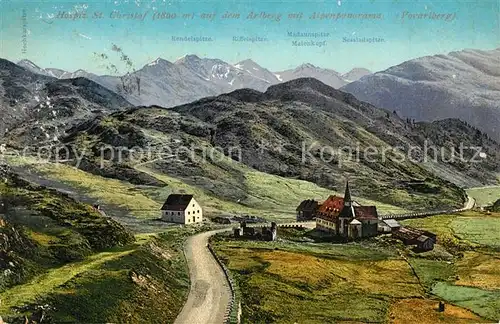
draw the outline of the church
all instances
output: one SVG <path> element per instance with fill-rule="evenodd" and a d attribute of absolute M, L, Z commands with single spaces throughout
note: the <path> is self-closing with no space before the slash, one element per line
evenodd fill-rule
<path fill-rule="evenodd" d="M 323 217 L 319 214 L 316 218 L 316 228 L 322 230 L 332 232 L 339 236 L 351 239 L 370 237 L 378 235 L 378 215 L 376 206 L 361 206 L 353 202 L 348 182 L 347 181 L 342 207 L 338 209 L 337 215 L 328 215 L 328 217 Z"/>

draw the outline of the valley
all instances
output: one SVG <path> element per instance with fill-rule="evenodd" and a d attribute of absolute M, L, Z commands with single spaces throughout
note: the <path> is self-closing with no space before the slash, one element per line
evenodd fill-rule
<path fill-rule="evenodd" d="M 341 323 L 358 322 L 406 323 L 410 321 L 430 323 L 485 323 L 497 320 L 500 298 L 498 287 L 500 256 L 498 252 L 498 240 L 494 234 L 500 223 L 499 214 L 488 215 L 477 212 L 466 212 L 456 215 L 442 215 L 421 219 L 403 221 L 403 225 L 411 225 L 438 233 L 438 245 L 431 252 L 415 253 L 402 244 L 383 236 L 362 242 L 343 244 L 319 243 L 310 240 L 313 230 L 279 228 L 277 242 L 263 242 L 236 240 L 229 234 L 216 236 L 212 244 L 238 283 L 243 323 L 265 322 L 286 323 L 293 321 L 305 321 L 312 323 L 337 322 Z M 488 230 L 482 228 L 479 235 L 469 236 L 470 231 L 461 231 L 461 224 L 465 222 L 469 227 L 482 226 L 482 222 L 491 222 Z M 436 311 L 438 300 L 444 300 L 446 304 L 445 311 L 441 313 Z"/>

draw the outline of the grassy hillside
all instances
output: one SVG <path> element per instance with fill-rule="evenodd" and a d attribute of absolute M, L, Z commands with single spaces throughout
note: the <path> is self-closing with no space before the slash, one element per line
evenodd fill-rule
<path fill-rule="evenodd" d="M 499 166 L 496 158 L 500 153 L 500 146 L 478 133 L 470 126 L 455 120 L 440 123 L 414 124 L 333 89 L 313 79 L 300 79 L 270 89 L 264 94 L 246 89 L 166 110 L 156 107 L 139 108 L 87 120 L 72 128 L 56 145 L 70 148 L 69 156 L 58 156 L 63 159 L 75 159 L 70 164 L 75 165 L 76 159 L 83 156 L 78 167 L 89 173 L 138 185 L 163 188 L 155 192 L 152 187 L 149 193 L 157 202 L 167 186 L 169 192 L 185 190 L 203 192 L 210 211 L 257 209 L 268 209 L 268 217 L 285 218 L 282 212 L 290 210 L 289 206 L 267 196 L 267 192 L 294 192 L 300 195 L 300 199 L 312 198 L 321 187 L 330 192 L 342 191 L 346 178 L 350 177 L 355 195 L 405 209 L 438 209 L 461 206 L 465 200 L 465 192 L 450 181 L 473 184 L 492 183 Z M 465 161 L 446 161 L 459 141 L 468 146 L 484 146 L 487 158 L 479 164 Z M 422 151 L 425 145 L 433 145 L 443 149 L 442 156 L 432 163 L 420 163 L 430 157 Z M 301 184 L 300 180 L 315 184 L 312 195 L 294 189 Z M 10 144 L 16 148 L 15 138 L 11 138 Z M 288 184 L 283 178 L 297 180 Z M 293 205 L 298 201 L 293 194 Z M 471 158 L 469 151 L 464 159 Z"/>
<path fill-rule="evenodd" d="M 137 243 L 120 248 L 94 254 L 82 261 L 52 268 L 27 282 L 0 293 L 3 302 L 0 308 L 0 312 L 5 320 L 14 320 L 26 314 L 37 317 L 39 305 L 46 305 L 44 315 L 48 322 L 78 322 L 95 323 L 99 322 L 132 323 L 144 322 L 153 323 L 173 322 L 183 305 L 189 289 L 188 271 L 182 252 L 182 244 L 186 236 L 195 233 L 191 231 L 181 232 L 175 228 L 157 236 L 139 239 Z"/>
<path fill-rule="evenodd" d="M 11 323 L 24 322 L 24 316 L 38 322 L 43 313 L 46 322 L 74 322 L 93 323 L 100 322 L 133 323 L 141 322 L 156 323 L 172 322 L 183 305 L 189 286 L 188 273 L 182 250 L 183 239 L 201 229 L 187 229 L 171 228 L 160 234 L 134 236 L 121 225 L 95 211 L 91 206 L 78 202 L 59 192 L 34 185 L 18 177 L 2 165 L 0 172 L 4 180 L 0 184 L 0 194 L 5 207 L 0 215 L 0 314 L 5 321 Z"/>
<path fill-rule="evenodd" d="M 465 192 L 457 185 L 495 183 L 499 168 L 500 146 L 470 126 L 457 120 L 416 124 L 357 100 L 351 96 L 331 88 L 314 79 L 299 79 L 271 88 L 265 94 L 245 89 L 170 109 L 155 107 L 142 107 L 88 119 L 73 127 L 54 142 L 52 156 L 98 177 L 94 178 L 68 169 L 55 169 L 50 164 L 38 167 L 54 179 L 75 185 L 96 199 L 106 196 L 108 201 L 139 218 L 151 218 L 168 194 L 174 192 L 195 192 L 203 202 L 210 214 L 231 213 L 249 213 L 276 219 L 289 219 L 297 203 L 306 198 L 324 199 L 332 193 L 342 191 L 347 178 L 351 180 L 354 195 L 379 202 L 380 209 L 428 210 L 462 206 L 466 197 Z M 459 161 L 448 159 L 459 142 L 466 146 L 482 146 L 487 156 L 479 163 L 468 162 L 472 153 L 468 151 Z M 14 134 L 8 138 L 9 150 L 23 147 Z M 430 145 L 440 149 L 440 157 L 425 155 L 424 148 Z"/>
<path fill-rule="evenodd" d="M 145 240 L 142 244 L 134 246 L 123 252 L 116 252 L 108 260 L 71 278 L 38 301 L 44 303 L 48 303 L 55 309 L 47 314 L 54 322 L 81 322 L 94 323 L 98 322 L 131 323 L 145 322 L 152 323 L 168 323 L 173 321 L 184 304 L 189 288 L 188 272 L 182 252 L 182 244 L 186 236 L 195 233 L 170 230 L 157 236 Z"/>
<path fill-rule="evenodd" d="M 262 242 L 235 240 L 226 235 L 221 235 L 214 240 L 214 246 L 238 283 L 241 296 L 243 323 L 267 322 L 278 323 L 304 322 L 311 323 L 340 322 L 421 323 L 477 323 L 494 321 L 499 317 L 500 285 L 500 257 L 494 228 L 500 225 L 500 216 L 496 214 L 489 215 L 475 212 L 468 212 L 457 215 L 443 215 L 421 219 L 403 221 L 404 224 L 426 229 L 438 234 L 438 243 L 432 252 L 415 253 L 398 241 L 385 236 L 350 244 L 314 243 L 304 237 L 310 237 L 307 230 L 279 229 L 277 242 Z M 443 314 L 436 311 L 440 300 L 446 302 L 446 310 Z M 461 231 L 465 223 L 471 228 Z"/>
<path fill-rule="evenodd" d="M 411 209 L 432 208 L 439 206 L 459 206 L 465 197 L 459 188 L 438 178 L 419 166 L 408 162 L 396 163 L 390 155 L 384 162 L 379 155 L 374 162 L 358 161 L 349 156 L 345 157 L 346 161 L 335 161 L 325 164 L 318 160 L 300 162 L 301 150 L 297 145 L 304 141 L 315 142 L 317 133 L 309 134 L 309 130 L 297 129 L 291 145 L 287 143 L 289 134 L 276 134 L 278 127 L 265 119 L 282 115 L 283 107 L 274 107 L 275 115 L 270 115 L 269 108 L 249 107 L 262 116 L 247 123 L 255 126 L 248 130 L 248 126 L 236 131 L 229 121 L 221 120 L 217 130 L 223 143 L 212 142 L 207 132 L 212 127 L 190 117 L 183 117 L 165 110 L 148 108 L 147 112 L 142 110 L 112 116 L 81 127 L 78 132 L 86 131 L 90 136 L 84 141 L 89 148 L 88 162 L 83 163 L 82 168 L 95 174 L 116 178 L 123 168 L 127 168 L 131 178 L 137 183 L 143 179 L 142 184 L 157 182 L 158 177 L 145 177 L 141 170 L 148 169 L 154 172 L 176 178 L 188 184 L 210 192 L 218 198 L 235 202 L 251 199 L 253 183 L 248 174 L 271 174 L 284 177 L 306 180 L 332 191 L 342 191 L 346 175 L 350 174 L 355 192 L 360 196 L 387 204 Z M 328 125 L 343 134 L 316 142 L 318 146 L 342 147 L 341 137 L 348 143 L 362 143 L 361 150 L 369 147 L 388 148 L 389 144 L 360 127 L 347 124 L 345 120 L 337 120 L 321 114 L 314 118 L 332 119 Z M 100 149 L 104 145 L 110 145 L 121 151 L 125 148 L 139 147 L 145 152 L 142 160 L 137 160 L 138 154 L 121 152 L 128 157 L 118 161 L 118 151 L 103 160 L 105 166 L 101 168 Z M 181 131 L 173 132 L 176 127 L 166 128 L 160 124 L 181 123 Z M 305 123 L 302 117 L 299 121 L 291 119 L 288 132 L 295 130 L 293 123 Z M 419 186 L 412 186 L 411 181 L 421 178 L 425 182 Z M 67 138 L 70 144 L 80 143 L 79 138 Z M 180 153 L 186 148 L 195 148 L 186 154 Z M 218 147 L 232 158 L 224 157 L 219 151 Z M 313 111 L 308 110 L 308 114 L 315 116 Z M 226 118 L 233 120 L 234 116 L 230 115 Z M 152 154 L 154 158 L 149 158 L 146 154 Z M 315 159 L 319 158 L 314 150 Z M 236 154 L 233 148 L 239 148 Z M 349 136 L 360 136 L 353 139 Z M 173 152 L 174 157 L 168 157 Z"/>
<path fill-rule="evenodd" d="M 17 177 L 2 166 L 0 172 L 4 181 L 0 182 L 0 197 L 3 204 L 3 213 L 1 217 L 0 231 L 2 232 L 0 248 L 3 261 L 2 266 L 6 271 L 2 272 L 3 279 L 0 283 L 0 290 L 25 281 L 37 273 L 43 272 L 47 268 L 74 261 L 82 260 L 95 252 L 110 248 L 126 245 L 134 241 L 133 235 L 121 225 L 95 211 L 91 206 L 78 202 L 56 191 L 33 185 Z"/>
<path fill-rule="evenodd" d="M 487 206 L 491 205 L 500 198 L 500 186 L 490 186 L 492 187 L 471 188 L 466 190 L 468 194 L 475 199 L 478 206 Z"/>
<path fill-rule="evenodd" d="M 221 172 L 212 176 L 218 180 L 212 184 L 211 189 L 181 177 L 176 177 L 151 168 L 147 166 L 138 166 L 134 170 L 157 180 L 161 185 L 152 186 L 136 185 L 129 182 L 96 175 L 64 164 L 46 163 L 39 164 L 35 159 L 10 159 L 11 163 L 38 172 L 46 178 L 69 185 L 77 191 L 82 192 L 102 203 L 117 206 L 119 210 L 115 213 L 127 212 L 135 217 L 143 219 L 150 219 L 159 217 L 159 210 L 166 197 L 171 193 L 192 193 L 202 205 L 207 216 L 222 214 L 246 214 L 264 217 L 277 220 L 290 220 L 295 218 L 295 209 L 302 200 L 314 198 L 321 201 L 326 199 L 329 195 L 342 193 L 326 189 L 310 182 L 263 173 L 232 162 L 228 158 L 224 163 L 238 169 L 241 176 L 241 181 L 235 183 L 228 175 L 223 173 L 223 169 L 214 169 Z M 357 197 L 354 198 L 362 204 L 376 204 L 380 213 L 398 213 L 406 210 L 402 208 Z M 223 190 L 223 195 L 217 194 Z"/>

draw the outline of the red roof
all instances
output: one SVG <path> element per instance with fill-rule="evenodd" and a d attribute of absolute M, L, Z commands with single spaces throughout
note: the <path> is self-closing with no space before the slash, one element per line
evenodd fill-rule
<path fill-rule="evenodd" d="M 355 218 L 359 220 L 376 220 L 378 219 L 378 215 L 377 211 L 376 206 L 354 206 Z"/>
<path fill-rule="evenodd" d="M 328 199 L 321 204 L 318 209 L 317 216 L 315 217 L 331 221 L 336 221 L 336 219 L 338 215 L 343 207 L 344 203 L 344 199 L 341 197 L 335 196 L 331 195 L 333 196 L 328 197 Z"/>
<path fill-rule="evenodd" d="M 343 207 L 344 203 L 344 199 L 341 197 L 331 195 L 326 201 L 325 201 L 321 204 L 318 210 L 318 212 L 328 213 L 332 212 L 336 210 L 340 211 Z"/>

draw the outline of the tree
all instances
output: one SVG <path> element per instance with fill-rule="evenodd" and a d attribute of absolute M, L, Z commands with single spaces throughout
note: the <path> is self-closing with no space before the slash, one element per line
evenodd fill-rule
<path fill-rule="evenodd" d="M 141 77 L 137 76 L 137 71 L 134 67 L 134 65 L 129 57 L 123 51 L 120 47 L 113 43 L 111 50 L 119 55 L 120 61 L 124 62 L 127 70 L 125 74 L 120 76 L 121 85 L 117 85 L 117 89 L 118 93 L 131 93 L 135 90 L 137 90 L 140 96 L 140 78 Z M 94 52 L 94 56 L 102 60 L 107 61 L 106 68 L 111 74 L 119 75 L 121 74 L 118 69 L 116 65 L 108 61 L 109 57 L 103 53 L 98 53 Z"/>

